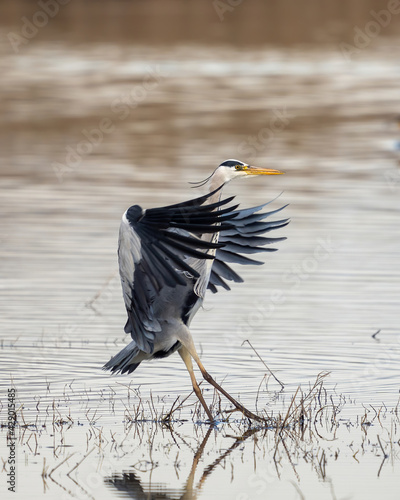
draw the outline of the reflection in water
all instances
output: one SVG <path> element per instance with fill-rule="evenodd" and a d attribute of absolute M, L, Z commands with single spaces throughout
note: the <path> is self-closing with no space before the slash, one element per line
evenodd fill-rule
<path fill-rule="evenodd" d="M 146 499 L 180 499 L 193 500 L 200 497 L 207 481 L 213 474 L 226 468 L 227 464 L 231 463 L 230 480 L 237 482 L 236 473 L 234 451 L 240 449 L 241 463 L 246 460 L 252 464 L 247 474 L 244 498 L 257 498 L 261 491 L 274 491 L 277 481 L 286 482 L 295 498 L 303 498 L 301 477 L 304 473 L 304 465 L 313 469 L 316 480 L 328 483 L 334 496 L 334 486 L 332 482 L 336 462 L 340 454 L 349 454 L 341 442 L 344 427 L 348 425 L 339 418 L 341 407 L 345 402 L 341 401 L 336 405 L 326 400 L 321 407 L 323 387 L 320 383 L 316 385 L 320 392 L 304 394 L 299 405 L 293 404 L 301 409 L 301 416 L 296 415 L 296 422 L 282 422 L 283 426 L 274 430 L 250 428 L 238 434 L 239 428 L 229 427 L 225 429 L 226 437 L 233 439 L 233 443 L 218 450 L 215 443 L 211 451 L 217 456 L 206 466 L 204 457 L 206 446 L 212 433 L 217 430 L 213 426 L 209 427 L 202 440 L 196 441 L 197 450 L 193 452 L 192 464 L 186 480 L 179 477 L 182 487 L 171 489 L 168 482 L 153 479 L 153 474 L 159 466 L 154 457 L 157 444 L 151 438 L 148 443 L 148 451 L 142 455 L 143 459 L 133 466 L 135 471 L 125 469 L 120 473 L 113 472 L 111 476 L 105 478 L 105 483 L 117 489 L 123 498 Z M 376 456 L 373 474 L 379 477 L 385 464 L 399 468 L 398 458 L 388 443 L 383 444 L 378 434 L 377 441 L 371 440 L 372 434 L 367 431 L 377 416 L 370 421 L 364 418 L 357 426 L 361 436 L 361 443 L 353 442 L 349 450 L 354 459 L 354 464 L 365 461 L 365 455 L 371 453 L 375 455 L 374 448 L 379 446 L 383 454 Z M 173 426 L 169 426 L 170 438 L 180 449 L 183 454 L 193 448 Z M 222 498 L 221 479 L 217 489 L 208 490 L 206 498 Z M 394 417 L 389 425 L 399 425 L 398 417 Z M 168 449 L 167 438 L 163 439 L 165 450 Z M 397 439 L 398 433 L 391 434 L 392 441 Z M 175 462 L 173 466 L 179 470 L 179 463 Z M 252 445 L 245 442 L 252 437 Z M 218 433 L 223 433 L 225 428 L 221 427 Z M 196 428 L 192 430 L 193 434 L 197 434 Z M 252 482 L 254 489 L 248 487 Z M 290 408 L 285 418 L 290 415 Z"/>
<path fill-rule="evenodd" d="M 208 430 L 205 436 L 194 455 L 192 464 L 189 475 L 182 490 L 169 492 L 166 484 L 158 483 L 142 483 L 135 473 L 131 472 L 124 472 L 121 474 L 115 474 L 110 478 L 106 478 L 105 482 L 116 487 L 119 492 L 123 492 L 128 496 L 139 500 L 150 499 L 162 499 L 179 498 L 183 500 L 193 500 L 197 499 L 206 480 L 215 470 L 220 463 L 224 460 L 240 445 L 248 438 L 257 432 L 257 429 L 249 429 L 236 439 L 233 444 L 208 466 L 204 467 L 201 476 L 196 485 L 194 485 L 195 475 L 201 458 L 208 440 L 213 430 L 212 425 Z"/>
<path fill-rule="evenodd" d="M 108 491 L 101 486 L 111 486 L 122 496 L 136 498 L 227 498 L 240 492 L 243 499 L 252 500 L 263 493 L 289 499 L 288 494 L 313 499 L 322 499 L 326 483 L 334 490 L 340 487 L 344 478 L 349 478 L 348 487 L 357 483 L 358 498 L 368 498 L 365 494 L 372 488 L 380 488 L 379 478 L 384 476 L 387 498 L 398 491 L 397 480 L 400 465 L 398 454 L 400 424 L 398 409 L 368 406 L 356 419 L 345 418 L 346 408 L 354 406 L 354 401 L 326 387 L 327 374 L 320 374 L 308 391 L 298 387 L 293 394 L 285 389 L 273 394 L 274 403 L 269 406 L 269 415 L 275 419 L 275 427 L 250 427 L 248 419 L 235 420 L 236 413 L 227 420 L 207 429 L 202 423 L 206 418 L 200 403 L 192 412 L 193 423 L 186 420 L 191 403 L 183 400 L 178 407 L 167 405 L 168 414 L 158 413 L 161 401 L 142 399 L 139 390 L 122 382 L 107 387 L 98 392 L 74 382 L 53 393 L 49 383 L 46 393 L 32 400 L 23 393 L 17 398 L 18 414 L 18 448 L 24 450 L 31 480 L 22 483 L 26 489 L 37 489 L 40 483 L 54 496 L 63 490 L 72 498 L 108 498 Z M 221 400 L 216 399 L 215 406 L 221 408 Z M 371 472 L 365 479 L 365 466 Z M 0 429 L 5 440 L 6 427 Z"/>

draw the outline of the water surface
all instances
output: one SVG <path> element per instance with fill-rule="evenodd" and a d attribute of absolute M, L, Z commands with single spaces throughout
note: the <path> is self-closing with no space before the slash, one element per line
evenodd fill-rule
<path fill-rule="evenodd" d="M 240 50 L 173 47 L 166 53 L 154 48 L 127 45 L 75 46 L 32 43 L 20 57 L 5 56 L 1 63 L 7 101 L 2 120 L 1 181 L 1 315 L 2 393 L 14 385 L 21 408 L 18 451 L 20 495 L 110 498 L 145 498 L 150 490 L 155 498 L 181 498 L 191 481 L 190 472 L 195 463 L 194 487 L 197 498 L 374 498 L 384 489 L 386 498 L 396 498 L 399 485 L 398 441 L 399 361 L 400 234 L 398 230 L 400 180 L 397 154 L 392 147 L 398 138 L 394 120 L 398 99 L 399 63 L 383 43 L 349 63 L 337 49 L 286 49 Z M 193 394 L 179 412 L 171 431 L 150 421 L 158 414 L 165 414 L 178 396 L 183 400 L 191 391 L 190 379 L 178 355 L 142 366 L 131 377 L 109 377 L 100 367 L 125 344 L 125 314 L 117 272 L 116 246 L 120 216 L 132 203 L 146 207 L 174 203 L 198 195 L 186 182 L 204 179 L 222 160 L 233 157 L 285 171 L 287 175 L 233 183 L 226 188 L 244 208 L 271 200 L 273 209 L 289 203 L 283 212 L 292 222 L 278 234 L 287 237 L 277 252 L 265 255 L 265 266 L 239 269 L 246 282 L 209 297 L 193 323 L 193 334 L 204 365 L 226 389 L 250 408 L 285 414 L 299 385 L 306 392 L 321 372 L 331 372 L 324 382 L 328 402 L 340 410 L 337 429 L 322 430 L 277 448 L 274 431 L 250 434 L 238 415 L 206 436 L 207 426 L 199 423 Z M 245 340 L 249 340 L 265 363 L 285 385 L 284 392 L 271 377 L 265 384 L 267 370 Z M 149 422 L 131 425 L 127 422 L 141 403 L 140 416 Z M 59 466 L 43 483 L 42 470 Z M 108 120 L 101 138 L 97 132 L 103 119 Z M 206 399 L 211 402 L 214 392 L 204 386 Z M 65 474 L 88 455 L 70 477 Z M 88 135 L 99 143 L 87 146 Z"/>

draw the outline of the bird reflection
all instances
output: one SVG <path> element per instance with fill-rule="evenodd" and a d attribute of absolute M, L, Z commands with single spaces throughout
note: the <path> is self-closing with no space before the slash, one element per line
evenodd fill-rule
<path fill-rule="evenodd" d="M 225 459 L 239 446 L 247 439 L 260 430 L 256 428 L 249 429 L 240 436 L 236 438 L 233 444 L 226 450 L 222 453 L 210 464 L 204 467 L 202 474 L 196 485 L 194 482 L 195 474 L 199 465 L 200 460 L 212 431 L 214 427 L 210 427 L 194 455 L 191 469 L 184 486 L 180 489 L 170 489 L 166 483 L 147 483 L 141 481 L 136 473 L 127 471 L 120 474 L 114 474 L 110 477 L 105 479 L 106 484 L 114 487 L 121 493 L 128 498 L 132 498 L 136 500 L 166 500 L 179 498 L 181 500 L 193 500 L 197 499 L 205 482 L 211 475 L 219 464 Z"/>

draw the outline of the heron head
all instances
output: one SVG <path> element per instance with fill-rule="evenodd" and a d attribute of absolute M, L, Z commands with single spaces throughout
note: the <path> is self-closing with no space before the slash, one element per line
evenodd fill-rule
<path fill-rule="evenodd" d="M 283 174 L 283 172 L 274 169 L 264 168 L 257 167 L 249 165 L 241 161 L 234 159 L 228 159 L 219 165 L 217 170 L 221 172 L 224 176 L 227 181 L 231 180 L 237 177 L 243 177 L 257 175 L 276 175 Z"/>
<path fill-rule="evenodd" d="M 210 176 L 203 180 L 198 182 L 191 182 L 192 187 L 200 187 L 209 184 L 211 190 L 216 186 L 224 184 L 235 178 L 257 175 L 273 175 L 284 174 L 281 171 L 272 169 L 255 167 L 235 159 L 228 159 L 219 165 Z"/>

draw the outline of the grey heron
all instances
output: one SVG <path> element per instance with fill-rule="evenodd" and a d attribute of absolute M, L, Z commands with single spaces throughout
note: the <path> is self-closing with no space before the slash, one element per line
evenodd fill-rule
<path fill-rule="evenodd" d="M 264 246 L 286 239 L 265 237 L 265 233 L 288 225 L 288 219 L 264 220 L 286 207 L 267 212 L 260 211 L 269 203 L 246 209 L 238 209 L 238 205 L 230 204 L 234 197 L 222 198 L 222 189 L 230 180 L 258 175 L 273 175 L 284 173 L 277 170 L 254 167 L 240 161 L 231 159 L 220 164 L 208 178 L 196 185 L 207 185 L 209 194 L 184 202 L 159 208 L 143 209 L 137 205 L 130 207 L 123 215 L 120 227 L 118 251 L 119 269 L 124 300 L 128 317 L 124 330 L 131 335 L 132 341 L 106 363 L 103 368 L 114 373 L 132 373 L 142 361 L 166 357 L 178 351 L 189 373 L 194 391 L 201 403 L 210 421 L 214 421 L 212 414 L 203 397 L 194 373 L 192 358 L 198 366 L 204 379 L 212 385 L 246 416 L 256 420 L 263 420 L 237 401 L 218 384 L 205 369 L 196 350 L 189 327 L 194 315 L 202 304 L 207 288 L 215 293 L 218 287 L 230 290 L 227 281 L 242 282 L 242 278 L 230 267 L 230 263 L 247 264 L 263 264 L 245 255 L 260 252 L 277 250 Z"/>

